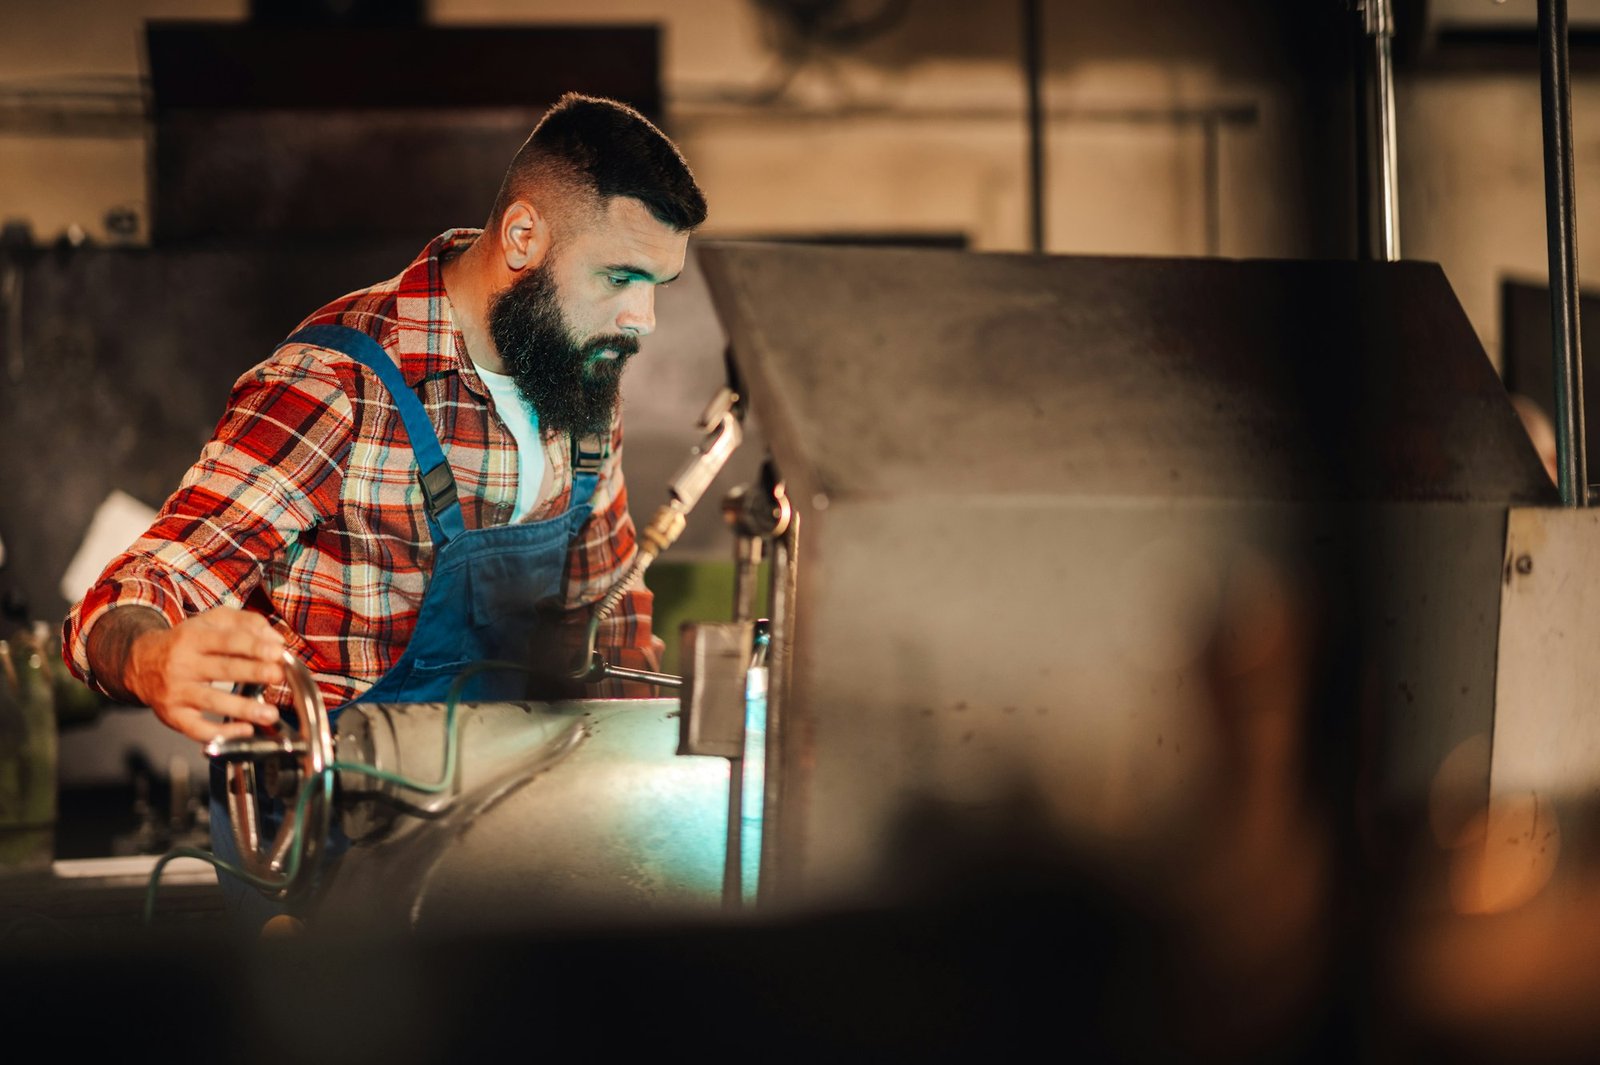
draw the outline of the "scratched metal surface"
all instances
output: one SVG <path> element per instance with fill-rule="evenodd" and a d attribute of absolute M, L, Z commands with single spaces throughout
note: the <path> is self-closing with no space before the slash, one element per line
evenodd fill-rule
<path fill-rule="evenodd" d="M 1375 730 L 1374 784 L 1392 804 L 1414 804 L 1448 750 L 1492 721 L 1500 546 L 1510 505 L 1556 498 L 1442 272 L 1430 264 L 1061 258 L 921 251 L 708 245 L 700 259 L 754 409 L 802 516 L 794 669 L 773 818 L 775 864 L 763 870 L 785 900 L 811 904 L 915 881 L 903 844 L 918 825 L 940 839 L 1001 840 L 1024 824 L 1049 825 L 1063 839 L 1152 840 L 1194 821 L 1241 756 L 1214 700 L 1206 650 L 1253 574 L 1283 589 L 1320 639 L 1306 703 L 1291 709 L 1307 728 L 1286 779 L 1354 786 L 1352 721 Z M 1314 796 L 1350 807 L 1348 792 Z"/>
<path fill-rule="evenodd" d="M 782 449 L 788 476 L 832 497 L 881 499 L 936 494 L 1430 500 L 1545 503 L 1551 496 L 1497 378 L 1441 270 L 1434 264 L 1064 257 L 712 243 L 700 247 L 701 262 L 764 426 Z"/>

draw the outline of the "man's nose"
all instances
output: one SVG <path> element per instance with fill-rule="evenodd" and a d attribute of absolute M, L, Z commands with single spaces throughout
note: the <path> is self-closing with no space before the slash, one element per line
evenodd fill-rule
<path fill-rule="evenodd" d="M 641 285 L 637 296 L 631 299 L 618 315 L 617 324 L 619 331 L 634 336 L 644 336 L 654 331 L 655 324 L 654 301 L 655 295 L 654 286 Z"/>

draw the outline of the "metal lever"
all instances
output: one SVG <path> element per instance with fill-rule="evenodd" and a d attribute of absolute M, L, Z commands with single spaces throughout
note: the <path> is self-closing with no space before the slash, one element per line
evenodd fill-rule
<path fill-rule="evenodd" d="M 285 736 L 280 738 L 258 737 L 228 740 L 214 739 L 205 745 L 204 752 L 208 758 L 229 762 L 261 759 L 276 756 L 302 756 L 309 750 L 307 743 L 294 741 Z"/>
<path fill-rule="evenodd" d="M 681 688 L 684 682 L 681 676 L 610 665 L 598 651 L 592 656 L 587 674 L 583 678 L 586 683 L 595 683 L 607 679 L 615 679 L 647 683 L 666 688 Z"/>
<path fill-rule="evenodd" d="M 740 396 L 731 388 L 723 385 L 700 417 L 699 426 L 707 435 L 691 450 L 691 457 L 668 486 L 669 501 L 659 508 L 650 521 L 639 529 L 638 546 L 633 563 L 592 612 L 587 627 L 585 649 L 577 659 L 569 675 L 574 679 L 593 680 L 596 639 L 601 622 L 614 610 L 628 590 L 635 585 L 657 556 L 674 543 L 685 527 L 687 515 L 742 441 Z"/>

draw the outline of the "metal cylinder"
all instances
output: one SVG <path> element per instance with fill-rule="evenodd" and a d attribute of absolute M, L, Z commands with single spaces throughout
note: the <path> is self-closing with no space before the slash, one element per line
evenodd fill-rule
<path fill-rule="evenodd" d="M 756 581 L 763 553 L 763 541 L 760 536 L 741 533 L 735 537 L 734 602 L 732 621 L 749 621 L 754 615 Z"/>
<path fill-rule="evenodd" d="M 1376 90 L 1379 178 L 1380 224 L 1379 252 L 1384 261 L 1397 261 L 1401 256 L 1398 222 L 1397 151 L 1391 29 L 1375 38 L 1376 66 Z M 1388 0 L 1374 0 L 1386 6 Z"/>
<path fill-rule="evenodd" d="M 1555 394 L 1558 482 L 1563 503 L 1570 507 L 1587 506 L 1587 478 L 1579 308 L 1579 282 L 1577 256 L 1567 10 L 1566 0 L 1538 0 L 1538 31 L 1540 43 L 1545 192 Z"/>
<path fill-rule="evenodd" d="M 790 763 L 785 760 L 784 751 L 789 730 L 787 716 L 791 684 L 800 515 L 795 513 L 784 532 L 773 539 L 769 580 L 770 643 L 768 653 L 768 689 L 766 699 L 766 723 L 765 770 L 763 793 L 763 826 L 757 895 L 759 905 L 766 905 L 778 897 L 781 887 L 784 826 L 781 815 L 785 782 L 790 772 Z"/>
<path fill-rule="evenodd" d="M 1369 40 L 1370 50 L 1367 79 L 1368 142 L 1370 163 L 1367 170 L 1365 197 L 1367 204 L 1371 256 L 1384 261 L 1396 261 L 1401 257 L 1398 221 L 1397 152 L 1393 60 L 1394 25 L 1391 0 L 1362 0 L 1363 31 Z"/>
<path fill-rule="evenodd" d="M 1021 0 L 1022 28 L 1022 47 L 1024 55 L 1027 98 L 1029 162 L 1030 246 L 1033 253 L 1043 253 L 1045 249 L 1045 135 L 1043 95 L 1043 55 L 1042 22 L 1039 0 Z"/>

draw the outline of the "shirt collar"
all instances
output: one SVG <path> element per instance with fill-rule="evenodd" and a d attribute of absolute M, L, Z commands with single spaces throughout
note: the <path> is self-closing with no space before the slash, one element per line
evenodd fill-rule
<path fill-rule="evenodd" d="M 415 387 L 426 379 L 459 372 L 467 387 L 481 396 L 487 392 L 475 372 L 461 372 L 473 369 L 443 281 L 442 264 L 462 252 L 480 236 L 480 229 L 450 229 L 435 237 L 399 276 L 396 292 L 395 325 L 395 346 L 399 367 L 408 385 Z"/>

